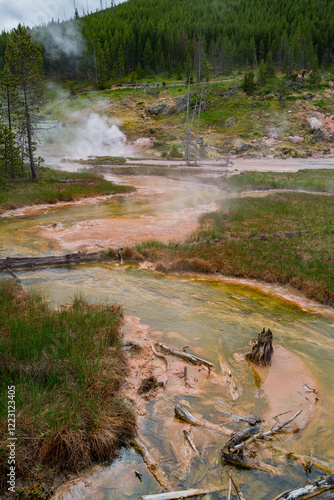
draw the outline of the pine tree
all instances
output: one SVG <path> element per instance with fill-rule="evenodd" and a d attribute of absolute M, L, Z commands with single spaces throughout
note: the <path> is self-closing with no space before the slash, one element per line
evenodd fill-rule
<path fill-rule="evenodd" d="M 21 97 L 22 103 L 22 113 L 23 117 L 22 130 L 23 135 L 26 136 L 31 173 L 33 179 L 37 179 L 37 170 L 36 161 L 34 156 L 36 135 L 38 119 L 36 114 L 44 102 L 45 87 L 44 80 L 44 75 L 42 67 L 43 63 L 40 47 L 33 44 L 31 40 L 31 36 L 25 28 L 20 25 L 11 32 L 12 38 L 6 49 L 6 61 L 14 75 L 16 87 Z"/>

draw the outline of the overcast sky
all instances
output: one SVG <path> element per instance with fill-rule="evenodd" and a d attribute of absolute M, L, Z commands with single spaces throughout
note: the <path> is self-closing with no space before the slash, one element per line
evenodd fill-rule
<path fill-rule="evenodd" d="M 74 3 L 81 17 L 86 12 L 94 12 L 99 9 L 102 1 L 103 8 L 111 6 L 111 0 L 0 0 L 0 32 L 4 31 L 9 31 L 14 28 L 20 23 L 26 27 L 30 27 L 44 23 L 48 23 L 51 19 L 58 20 L 68 19 L 74 16 Z M 126 0 L 115 0 L 115 4 L 120 3 Z"/>

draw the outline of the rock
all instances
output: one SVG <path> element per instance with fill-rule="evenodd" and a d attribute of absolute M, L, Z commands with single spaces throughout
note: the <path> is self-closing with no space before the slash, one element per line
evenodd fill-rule
<path fill-rule="evenodd" d="M 176 112 L 180 112 L 186 109 L 187 107 L 187 96 L 186 96 L 183 95 L 178 97 L 175 105 L 176 111 Z"/>
<path fill-rule="evenodd" d="M 314 144 L 318 142 L 322 142 L 322 141 L 326 140 L 326 137 L 324 133 L 319 129 L 315 129 L 313 132 L 313 136 L 310 141 L 311 144 Z"/>
<path fill-rule="evenodd" d="M 254 148 L 253 147 L 251 144 L 247 144 L 243 143 L 242 145 L 235 148 L 234 153 L 236 154 L 240 154 L 244 152 L 249 151 L 249 150 Z"/>
<path fill-rule="evenodd" d="M 319 119 L 315 117 L 312 117 L 308 119 L 308 120 L 312 129 L 320 129 L 322 125 L 322 123 Z"/>
<path fill-rule="evenodd" d="M 299 142 L 303 142 L 304 140 L 304 138 L 297 136 L 289 136 L 290 140 L 291 139 L 294 144 Z"/>
<path fill-rule="evenodd" d="M 230 127 L 234 125 L 235 123 L 235 117 L 233 116 L 231 117 L 227 120 L 225 122 L 225 127 L 229 128 Z"/>
<path fill-rule="evenodd" d="M 151 115 L 157 116 L 163 112 L 166 106 L 164 105 L 152 105 L 154 106 L 150 106 L 145 109 L 145 113 Z"/>

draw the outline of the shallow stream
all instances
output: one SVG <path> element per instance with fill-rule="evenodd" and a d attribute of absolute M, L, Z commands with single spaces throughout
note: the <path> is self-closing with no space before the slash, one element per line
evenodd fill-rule
<path fill-rule="evenodd" d="M 270 410 L 265 385 L 269 372 L 262 378 L 246 364 L 239 361 L 233 356 L 236 352 L 244 352 L 249 340 L 256 337 L 263 327 L 272 329 L 275 342 L 300 358 L 307 370 L 307 376 L 315 380 L 320 400 L 314 409 L 309 423 L 303 430 L 275 441 L 278 447 L 302 455 L 312 455 L 333 466 L 334 443 L 333 439 L 334 317 L 320 314 L 320 310 L 308 311 L 293 303 L 244 285 L 190 276 L 167 276 L 133 265 L 95 264 L 16 272 L 24 286 L 38 288 L 52 305 L 69 302 L 74 295 L 81 294 L 91 302 L 122 303 L 126 315 L 140 318 L 141 322 L 150 326 L 151 337 L 180 349 L 186 345 L 190 346 L 189 351 L 214 363 L 216 373 L 220 373 L 220 362 L 227 363 L 231 368 L 242 391 L 240 398 L 234 402 L 230 400 L 221 384 L 215 383 L 199 371 L 200 391 L 197 395 L 183 395 L 175 391 L 172 384 L 146 404 L 147 415 L 139 420 L 139 432 L 149 445 L 152 454 L 180 489 L 213 487 L 227 484 L 229 468 L 220 464 L 220 450 L 227 437 L 210 430 L 196 427 L 192 431 L 192 436 L 202 456 L 202 461 L 193 454 L 184 440 L 182 431 L 190 427 L 174 419 L 173 410 L 176 403 L 188 404 L 191 412 L 198 418 L 240 429 L 243 425 L 232 422 L 230 414 L 267 415 Z M 196 187 L 196 197 L 189 191 L 187 197 L 181 183 L 175 183 L 170 197 L 165 191 L 166 179 L 159 179 L 155 185 L 156 192 L 152 195 L 144 191 L 145 180 L 135 180 L 144 189 L 139 195 L 93 204 L 83 204 L 39 210 L 32 214 L 0 219 L 0 256 L 48 254 L 60 249 L 50 241 L 39 237 L 39 225 L 49 225 L 55 222 L 70 225 L 81 220 L 108 218 L 137 217 L 138 229 L 140 233 L 140 217 L 153 213 L 159 216 L 159 210 L 166 211 L 191 209 L 197 214 L 208 211 L 220 193 L 208 187 Z M 157 493 L 163 490 L 146 468 L 141 457 L 133 450 L 123 450 L 118 460 L 110 466 L 99 467 L 92 472 L 90 486 L 66 494 L 63 499 L 117 500 L 138 499 L 142 494 Z M 263 472 L 234 469 L 234 474 L 242 486 L 243 492 L 248 500 L 269 500 L 282 491 L 305 483 L 307 478 L 303 467 L 295 462 L 286 460 L 279 461 L 280 454 L 267 458 L 268 463 L 279 464 L 280 474 L 272 477 Z M 308 394 L 295 394 L 291 400 L 291 412 L 298 411 L 301 399 Z M 299 383 L 303 385 L 305 372 L 293 374 Z M 314 468 L 309 478 L 319 477 L 322 472 Z M 207 495 L 212 499 L 225 498 L 225 493 Z M 141 483 L 134 473 L 135 469 L 143 475 Z"/>

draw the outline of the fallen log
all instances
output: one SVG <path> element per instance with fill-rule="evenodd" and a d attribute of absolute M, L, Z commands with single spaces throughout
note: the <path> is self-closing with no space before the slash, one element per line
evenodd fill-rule
<path fill-rule="evenodd" d="M 60 265 L 77 264 L 81 262 L 95 262 L 103 260 L 107 260 L 106 252 L 101 251 L 89 253 L 84 253 L 80 252 L 70 254 L 55 256 L 31 257 L 13 257 L 15 258 L 8 257 L 4 259 L 0 259 L 0 270 L 6 270 L 9 272 L 10 269 L 26 269 L 38 267 Z"/>
<path fill-rule="evenodd" d="M 273 348 L 272 343 L 273 337 L 272 333 L 270 329 L 267 330 L 267 333 L 264 328 L 263 331 L 259 334 L 257 339 L 252 339 L 250 350 L 245 354 L 245 359 L 254 363 L 261 366 L 267 366 L 271 364 L 271 360 L 273 353 Z"/>
<path fill-rule="evenodd" d="M 171 354 L 187 361 L 193 364 L 206 366 L 209 370 L 214 366 L 213 363 L 186 352 L 177 350 L 178 349 L 171 348 L 163 344 L 157 343 L 156 344 L 156 348 L 157 346 L 158 350 L 162 351 L 168 354 Z"/>
<path fill-rule="evenodd" d="M 334 475 L 330 476 L 322 477 L 315 480 L 303 486 L 296 489 L 287 491 L 274 498 L 273 500 L 304 500 L 312 498 L 321 494 L 329 490 L 334 489 Z"/>
<path fill-rule="evenodd" d="M 192 497 L 194 496 L 203 495 L 221 491 L 225 488 L 219 487 L 218 488 L 198 489 L 191 489 L 187 490 L 164 493 L 148 495 L 144 495 L 139 498 L 142 500 L 174 500 Z"/>

